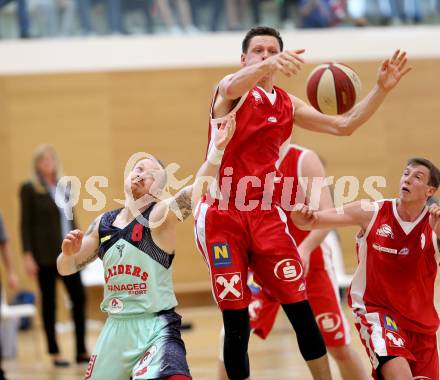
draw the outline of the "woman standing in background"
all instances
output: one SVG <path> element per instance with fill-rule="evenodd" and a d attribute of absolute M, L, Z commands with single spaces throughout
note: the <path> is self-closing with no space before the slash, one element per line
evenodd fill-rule
<path fill-rule="evenodd" d="M 67 218 L 62 207 L 58 207 L 55 198 L 58 179 L 61 173 L 59 162 L 54 148 L 48 145 L 41 145 L 35 150 L 33 160 L 33 178 L 22 185 L 20 190 L 21 216 L 21 236 L 24 255 L 24 263 L 27 274 L 38 279 L 42 302 L 42 317 L 47 340 L 48 350 L 56 367 L 67 367 L 70 363 L 64 359 L 60 353 L 55 334 L 56 288 L 56 280 L 57 276 L 56 260 L 61 248 L 62 237 L 70 230 L 76 228 L 75 221 Z M 85 294 L 79 273 L 62 278 L 73 305 L 73 317 L 75 325 L 76 349 L 76 359 L 77 363 L 88 362 L 89 358 L 85 345 Z M 64 189 L 63 193 L 69 198 L 70 189 Z"/>

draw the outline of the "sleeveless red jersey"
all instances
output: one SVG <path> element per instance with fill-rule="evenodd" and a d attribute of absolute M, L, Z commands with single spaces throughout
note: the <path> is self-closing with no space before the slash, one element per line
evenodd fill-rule
<path fill-rule="evenodd" d="M 390 313 L 400 327 L 419 333 L 434 334 L 437 330 L 439 323 L 438 315 L 434 306 L 434 287 L 439 261 L 439 251 L 437 237 L 430 227 L 427 206 L 417 220 L 411 223 L 402 221 L 397 212 L 396 199 L 380 201 L 376 203 L 377 209 L 368 227 L 363 236 L 359 236 L 357 243 L 359 264 L 354 276 L 349 293 L 349 303 L 355 312 L 366 313 L 381 311 Z"/>
<path fill-rule="evenodd" d="M 299 180 L 303 177 L 302 168 L 302 160 L 308 151 L 309 150 L 293 144 L 290 144 L 285 154 L 281 159 L 279 163 L 279 170 L 283 177 L 283 189 L 281 203 L 281 207 L 288 216 L 292 210 L 291 208 L 298 202 L 304 203 L 304 199 L 300 191 L 298 195 Z M 326 266 L 325 260 L 321 246 L 319 246 L 311 253 L 310 260 L 310 269 L 324 269 Z M 311 231 L 305 231 L 298 228 L 292 221 L 290 217 L 288 217 L 289 230 L 298 246 L 302 243 L 305 238 L 309 235 Z"/>
<path fill-rule="evenodd" d="M 233 112 L 236 112 L 236 132 L 226 148 L 219 172 L 219 185 L 222 190 L 222 198 L 229 192 L 228 185 L 222 185 L 225 177 L 231 177 L 223 183 L 231 182 L 229 205 L 234 204 L 238 195 L 246 200 L 255 199 L 260 200 L 265 192 L 271 189 L 274 179 L 280 176 L 275 164 L 280 157 L 280 150 L 284 143 L 288 143 L 292 132 L 293 122 L 293 106 L 289 95 L 282 89 L 274 86 L 276 97 L 274 104 L 271 103 L 265 91 L 258 87 L 255 87 L 242 97 Z M 218 127 L 224 118 L 214 119 L 211 113 L 208 150 L 214 142 L 214 138 Z M 263 187 L 267 181 L 266 189 Z"/>

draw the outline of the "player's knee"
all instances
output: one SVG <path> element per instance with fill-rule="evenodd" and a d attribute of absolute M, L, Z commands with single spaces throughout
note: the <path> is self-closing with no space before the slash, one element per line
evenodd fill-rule
<path fill-rule="evenodd" d="M 228 378 L 232 380 L 240 380 L 247 379 L 249 376 L 248 344 L 250 332 L 248 309 L 230 310 L 223 310 L 223 318 L 225 334 L 224 339 L 224 362 Z"/>
<path fill-rule="evenodd" d="M 336 361 L 340 362 L 347 361 L 351 359 L 351 346 L 347 345 L 343 345 L 345 346 L 331 347 L 327 347 L 328 350 L 330 354 Z"/>
<path fill-rule="evenodd" d="M 302 355 L 306 361 L 318 359 L 327 353 L 326 347 L 322 336 L 317 324 L 312 310 L 308 301 L 302 301 L 297 303 L 287 304 L 283 304 L 282 306 L 296 333 L 299 348 Z"/>

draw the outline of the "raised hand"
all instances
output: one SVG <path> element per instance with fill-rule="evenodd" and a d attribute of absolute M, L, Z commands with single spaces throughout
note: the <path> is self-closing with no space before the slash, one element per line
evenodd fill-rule
<path fill-rule="evenodd" d="M 297 225 L 300 229 L 305 230 L 309 230 L 316 223 L 318 219 L 315 211 L 311 210 L 307 205 L 301 204 L 297 204 L 294 209 L 291 213 L 291 217 L 295 225 Z"/>
<path fill-rule="evenodd" d="M 440 233 L 440 206 L 433 204 L 429 209 L 430 217 L 429 222 L 432 229 L 437 235 L 437 236 L 440 240 L 439 231 Z"/>
<path fill-rule="evenodd" d="M 215 138 L 215 145 L 218 150 L 224 150 L 229 142 L 231 140 L 236 128 L 235 114 L 231 114 L 224 120 L 219 128 Z"/>
<path fill-rule="evenodd" d="M 272 71 L 279 71 L 288 77 L 295 75 L 300 71 L 304 62 L 301 56 L 305 51 L 305 49 L 301 49 L 295 50 L 284 51 L 271 57 L 266 60 L 266 64 L 270 65 Z"/>
<path fill-rule="evenodd" d="M 67 234 L 62 243 L 62 250 L 63 254 L 67 256 L 71 256 L 78 252 L 80 250 L 82 243 L 83 236 L 83 232 L 77 229 L 72 231 L 71 231 Z"/>
<path fill-rule="evenodd" d="M 400 50 L 396 50 L 392 57 L 390 59 L 386 59 L 382 64 L 379 70 L 378 77 L 378 84 L 380 88 L 387 92 L 394 88 L 399 82 L 401 78 L 409 72 L 412 68 L 407 66 L 407 57 L 406 52 L 401 52 Z"/>

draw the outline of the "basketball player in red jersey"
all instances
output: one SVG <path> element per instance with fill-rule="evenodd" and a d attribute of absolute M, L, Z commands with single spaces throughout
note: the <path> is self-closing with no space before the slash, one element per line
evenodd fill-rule
<path fill-rule="evenodd" d="M 342 311 L 337 283 L 331 256 L 332 252 L 324 240 L 329 230 L 304 231 L 297 228 L 289 217 L 288 219 L 289 231 L 294 238 L 303 264 L 308 298 L 327 348 L 337 363 L 344 380 L 367 380 L 368 376 L 357 353 L 350 344 L 349 326 Z M 323 165 L 316 152 L 291 144 L 279 162 L 279 170 L 283 176 L 285 183 L 286 194 L 282 196 L 281 208 L 289 215 L 291 206 L 299 202 L 309 204 L 317 201 L 320 210 L 334 208 L 329 187 L 324 182 L 326 175 Z M 250 273 L 248 284 L 252 292 L 252 298 L 249 308 L 251 330 L 262 339 L 266 338 L 272 329 L 280 304 L 270 293 L 266 291 L 253 281 L 253 277 Z M 222 361 L 219 370 L 219 380 L 227 379 Z M 292 181 L 292 187 L 285 182 Z"/>
<path fill-rule="evenodd" d="M 440 258 L 439 246 L 440 226 L 440 207 L 434 204 L 428 208 L 427 201 L 437 190 L 440 184 L 440 170 L 426 159 L 416 158 L 409 160 L 401 178 L 399 199 L 386 199 L 375 202 L 359 201 L 345 205 L 342 210 L 332 209 L 315 212 L 304 206 L 298 211 L 292 213 L 294 222 L 300 227 L 309 229 L 330 228 L 352 225 L 358 225 L 362 228 L 357 239 L 358 259 L 359 263 L 349 291 L 349 303 L 356 316 L 356 325 L 373 367 L 373 375 L 375 379 L 396 379 L 401 380 L 420 379 L 439 380 L 439 366 L 436 334 L 439 324 L 439 318 L 434 305 L 434 285 Z"/>
<path fill-rule="evenodd" d="M 196 241 L 210 269 L 213 293 L 222 312 L 225 331 L 224 357 L 226 370 L 230 379 L 241 380 L 249 378 L 249 366 L 247 352 L 249 333 L 248 305 L 252 296 L 246 282 L 248 267 L 254 271 L 256 281 L 269 291 L 281 304 L 296 332 L 300 350 L 315 379 L 327 379 L 331 378 L 325 346 L 306 296 L 303 271 L 294 241 L 288 230 L 286 214 L 278 207 L 279 188 L 276 184 L 279 174 L 275 165 L 290 138 L 294 121 L 298 126 L 319 132 L 340 135 L 350 135 L 374 113 L 390 91 L 410 69 L 406 67 L 406 54 L 398 51 L 381 65 L 377 84 L 371 92 L 350 111 L 343 115 L 331 117 L 320 113 L 299 99 L 273 85 L 276 73 L 280 72 L 288 76 L 296 74 L 303 62 L 301 55 L 305 50 L 283 51 L 283 42 L 278 32 L 272 28 L 258 27 L 248 32 L 243 42 L 242 69 L 222 79 L 214 96 L 210 124 L 208 149 L 211 151 L 218 124 L 231 112 L 236 112 L 237 127 L 235 135 L 225 152 L 219 174 L 220 191 L 214 202 L 207 199 L 196 209 Z"/>

